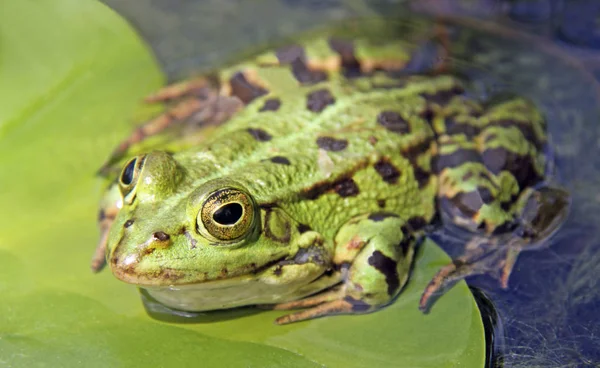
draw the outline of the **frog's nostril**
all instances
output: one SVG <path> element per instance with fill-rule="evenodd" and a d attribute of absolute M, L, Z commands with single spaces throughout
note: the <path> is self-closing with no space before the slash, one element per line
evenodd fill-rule
<path fill-rule="evenodd" d="M 155 232 L 153 235 L 154 239 L 161 241 L 166 241 L 170 239 L 170 236 L 164 232 L 160 231 L 159 232 Z"/>

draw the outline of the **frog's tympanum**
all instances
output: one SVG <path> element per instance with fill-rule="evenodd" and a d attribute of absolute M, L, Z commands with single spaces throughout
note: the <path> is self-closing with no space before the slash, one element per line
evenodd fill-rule
<path fill-rule="evenodd" d="M 302 309 L 276 321 L 282 324 L 328 315 L 373 312 L 393 302 L 407 282 L 417 243 L 438 224 L 452 225 L 468 233 L 463 254 L 438 272 L 424 291 L 419 308 L 427 309 L 433 297 L 468 275 L 490 274 L 505 288 L 519 252 L 539 247 L 563 222 L 569 205 L 569 194 L 548 182 L 544 116 L 529 100 L 513 95 L 481 101 L 468 92 L 468 84 L 444 71 L 444 56 L 452 51 L 435 34 L 399 35 L 388 25 L 377 34 L 311 36 L 198 78 L 164 88 L 147 100 L 167 103 L 167 111 L 141 126 L 122 142 L 100 172 L 112 180 L 101 203 L 100 217 L 101 239 L 91 268 L 99 270 L 106 261 L 116 278 L 147 290 L 152 297 L 170 308 L 188 311 L 204 311 L 248 305 L 272 305 L 276 309 Z M 413 73 L 415 58 L 424 57 L 419 44 L 426 44 L 438 51 L 428 72 Z"/>

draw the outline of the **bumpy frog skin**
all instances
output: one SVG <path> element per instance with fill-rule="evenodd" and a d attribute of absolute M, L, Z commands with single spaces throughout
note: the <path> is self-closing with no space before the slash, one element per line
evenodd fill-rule
<path fill-rule="evenodd" d="M 463 255 L 439 271 L 424 292 L 419 308 L 427 309 L 430 298 L 466 276 L 485 273 L 496 277 L 504 288 L 519 252 L 539 245 L 557 229 L 568 211 L 568 194 L 545 181 L 545 121 L 534 105 L 519 96 L 482 102 L 468 97 L 460 79 L 439 73 L 444 65 L 434 65 L 428 76 L 409 75 L 405 70 L 418 50 L 406 40 L 419 44 L 434 38 L 431 33 L 404 34 L 401 42 L 393 25 L 382 23 L 377 31 L 358 33 L 358 38 L 334 32 L 305 38 L 205 76 L 165 88 L 148 100 L 169 103 L 166 112 L 143 125 L 121 143 L 101 172 L 113 179 L 101 204 L 100 221 L 102 236 L 92 267 L 98 271 L 105 259 L 117 279 L 145 288 L 152 297 L 171 308 L 189 311 L 203 311 L 247 305 L 274 304 L 276 309 L 306 309 L 277 319 L 282 324 L 333 314 L 373 312 L 392 302 L 407 282 L 416 244 L 437 223 L 453 224 L 471 233 Z M 162 139 L 146 150 L 134 148 L 157 137 Z M 437 53 L 448 53 L 447 45 L 440 44 Z"/>

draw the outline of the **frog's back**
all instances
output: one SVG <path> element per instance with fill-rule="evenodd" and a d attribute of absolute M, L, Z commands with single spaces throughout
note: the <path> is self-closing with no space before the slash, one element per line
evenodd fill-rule
<path fill-rule="evenodd" d="M 179 160 L 195 170 L 193 187 L 213 178 L 229 176 L 249 188 L 260 205 L 285 207 L 299 222 L 324 223 L 333 230 L 350 216 L 377 211 L 393 212 L 407 218 L 419 218 L 419 222 L 427 222 L 435 215 L 434 201 L 438 187 L 437 173 L 431 162 L 440 151 L 439 139 L 455 142 L 441 146 L 446 156 L 479 146 L 480 154 L 485 149 L 471 131 L 481 132 L 485 125 L 495 125 L 486 116 L 482 105 L 461 95 L 464 89 L 458 80 L 450 76 L 408 76 L 401 72 L 410 60 L 411 46 L 384 35 L 377 38 L 362 37 L 353 39 L 330 37 L 316 37 L 263 54 L 218 72 L 220 95 L 237 97 L 245 104 L 209 141 L 181 154 Z M 541 118 L 531 119 L 525 113 L 524 122 L 537 144 L 545 140 Z M 535 170 L 541 171 L 541 152 L 532 152 Z M 506 144 L 502 139 L 495 146 Z"/>

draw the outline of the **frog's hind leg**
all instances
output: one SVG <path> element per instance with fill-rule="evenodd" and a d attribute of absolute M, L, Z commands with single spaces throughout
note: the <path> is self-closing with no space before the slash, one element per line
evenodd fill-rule
<path fill-rule="evenodd" d="M 351 221 L 341 229 L 335 239 L 335 251 L 334 262 L 340 270 L 343 280 L 341 284 L 322 293 L 299 300 L 275 305 L 274 309 L 281 310 L 304 308 L 308 309 L 278 318 L 276 324 L 285 324 L 329 315 L 366 313 L 379 309 L 388 304 L 399 294 L 408 277 L 413 257 L 416 238 L 411 227 L 403 220 L 396 215 L 385 213 L 376 213 L 369 216 L 365 215 Z"/>
<path fill-rule="evenodd" d="M 420 303 L 420 310 L 426 310 L 434 296 L 441 294 L 459 280 L 471 275 L 487 274 L 498 279 L 503 288 L 507 287 L 510 274 L 520 251 L 536 249 L 547 244 L 546 240 L 558 229 L 565 219 L 569 208 L 569 195 L 565 190 L 547 183 L 544 179 L 544 156 L 542 150 L 545 140 L 543 133 L 543 123 L 531 104 L 521 99 L 512 99 L 492 107 L 479 119 L 454 119 L 447 119 L 444 130 L 439 131 L 440 152 L 433 164 L 439 175 L 439 188 L 438 197 L 439 209 L 444 220 L 470 232 L 470 239 L 467 243 L 463 254 L 438 272 L 424 291 Z M 465 132 L 473 135 L 467 139 Z"/>

